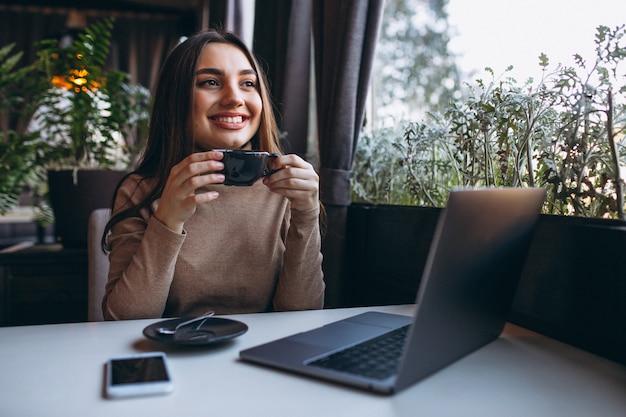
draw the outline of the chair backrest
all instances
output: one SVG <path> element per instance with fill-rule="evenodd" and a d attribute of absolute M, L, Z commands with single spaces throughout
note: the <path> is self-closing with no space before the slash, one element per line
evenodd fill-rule
<path fill-rule="evenodd" d="M 88 321 L 103 321 L 102 302 L 105 292 L 105 287 L 108 279 L 109 265 L 108 255 L 102 251 L 101 244 L 102 235 L 106 224 L 110 217 L 111 210 L 107 208 L 95 209 L 89 217 L 88 229 Z"/>

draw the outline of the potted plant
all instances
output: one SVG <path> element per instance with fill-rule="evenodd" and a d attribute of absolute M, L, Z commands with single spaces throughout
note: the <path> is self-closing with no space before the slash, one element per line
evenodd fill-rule
<path fill-rule="evenodd" d="M 531 79 L 521 84 L 506 74 L 488 81 L 478 80 L 470 88 L 468 98 L 422 120 L 404 124 L 398 132 L 391 128 L 365 133 L 358 142 L 353 171 L 353 203 L 349 210 L 347 240 L 349 257 L 346 305 L 413 302 L 440 207 L 444 207 L 448 193 L 454 187 L 505 186 L 522 187 L 531 186 L 546 187 L 548 195 L 521 280 L 511 319 L 525 326 L 619 361 L 625 361 L 626 338 L 622 333 L 626 296 L 622 256 L 626 251 L 625 178 L 626 166 L 626 101 L 624 25 L 613 29 L 601 26 L 596 33 L 596 59 L 590 63 L 575 55 L 575 66 L 558 66 L 552 70 L 546 55 L 539 56 L 544 76 L 537 82 Z"/>
<path fill-rule="evenodd" d="M 39 42 L 37 67 L 41 76 L 50 85 L 41 97 L 40 106 L 30 127 L 40 135 L 39 160 L 47 169 L 50 200 L 54 212 L 56 233 L 65 247 L 86 247 L 86 227 L 89 214 L 97 208 L 110 206 L 113 189 L 134 161 L 139 145 L 134 138 L 143 136 L 148 120 L 149 92 L 141 86 L 130 86 L 127 73 L 106 69 L 106 62 L 109 55 L 113 25 L 113 19 L 104 19 L 90 25 L 68 45 L 60 45 L 57 39 L 48 39 Z"/>

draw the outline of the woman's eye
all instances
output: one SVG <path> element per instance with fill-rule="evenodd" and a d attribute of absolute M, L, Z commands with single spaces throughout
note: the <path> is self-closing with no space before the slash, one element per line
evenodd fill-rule
<path fill-rule="evenodd" d="M 217 86 L 218 84 L 217 80 L 213 79 L 207 79 L 205 80 L 201 80 L 197 83 L 200 85 L 213 86 Z"/>
<path fill-rule="evenodd" d="M 256 82 L 252 80 L 247 80 L 242 83 L 243 86 L 251 88 L 256 88 Z"/>

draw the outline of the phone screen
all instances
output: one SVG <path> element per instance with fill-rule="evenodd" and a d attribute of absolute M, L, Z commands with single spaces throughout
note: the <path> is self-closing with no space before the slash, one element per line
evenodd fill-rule
<path fill-rule="evenodd" d="M 106 392 L 109 397 L 113 398 L 146 395 L 163 394 L 172 392 L 173 386 L 171 379 L 165 354 L 162 352 L 151 352 L 127 356 L 111 358 L 107 364 Z"/>
<path fill-rule="evenodd" d="M 169 376 L 165 367 L 163 356 L 151 356 L 149 357 L 119 359 L 115 359 L 111 361 L 112 371 L 111 385 L 152 382 L 165 381 L 169 381 Z"/>

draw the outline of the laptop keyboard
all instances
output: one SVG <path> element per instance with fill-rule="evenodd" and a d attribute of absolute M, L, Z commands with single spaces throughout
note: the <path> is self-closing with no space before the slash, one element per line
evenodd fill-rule
<path fill-rule="evenodd" d="M 330 355 L 312 362 L 309 365 L 358 375 L 376 379 L 384 379 L 395 374 L 397 371 L 409 325 L 407 325 L 365 342 L 334 353 Z"/>

